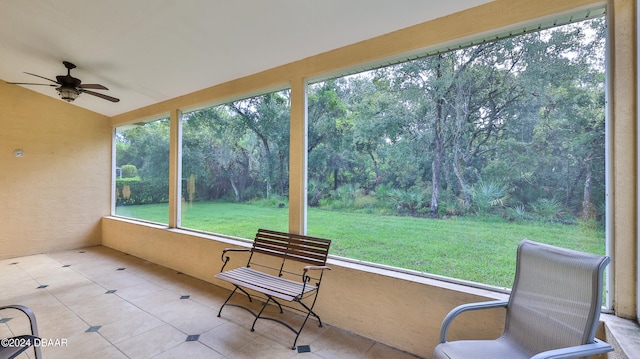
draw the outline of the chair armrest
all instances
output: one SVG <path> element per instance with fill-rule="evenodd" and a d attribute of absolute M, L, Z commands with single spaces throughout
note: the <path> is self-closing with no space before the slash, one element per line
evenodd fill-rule
<path fill-rule="evenodd" d="M 551 350 L 543 352 L 531 357 L 531 359 L 560 359 L 577 358 L 589 356 L 606 353 L 615 350 L 612 346 L 605 342 L 595 339 L 594 338 L 594 343 Z"/>
<path fill-rule="evenodd" d="M 495 301 L 490 301 L 474 303 L 464 304 L 456 307 L 451 310 L 445 317 L 442 323 L 441 328 L 440 335 L 440 339 L 439 343 L 445 343 L 449 327 L 454 319 L 463 312 L 470 311 L 488 309 L 507 307 L 508 300 L 497 300 Z"/>
<path fill-rule="evenodd" d="M 20 311 L 25 314 L 28 318 L 30 322 L 31 332 L 31 334 L 35 336 L 39 336 L 38 332 L 36 319 L 35 315 L 31 309 L 25 306 L 21 305 L 8 305 L 6 306 L 2 306 L 1 305 L 0 310 L 9 309 L 15 309 Z"/>
<path fill-rule="evenodd" d="M 39 337 L 36 319 L 34 312 L 29 308 L 25 306 L 21 305 L 8 305 L 4 306 L 0 306 L 0 310 L 9 309 L 14 309 L 20 311 L 28 317 L 30 324 L 31 334 L 36 337 Z M 38 359 L 42 358 L 40 346 L 34 346 L 35 354 L 35 358 Z"/>

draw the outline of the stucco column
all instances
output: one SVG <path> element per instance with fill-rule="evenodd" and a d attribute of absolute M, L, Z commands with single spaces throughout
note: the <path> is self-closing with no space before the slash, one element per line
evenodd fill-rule
<path fill-rule="evenodd" d="M 293 233 L 306 234 L 307 180 L 307 109 L 306 84 L 304 78 L 296 78 L 291 83 L 290 155 L 289 192 L 289 231 Z"/>

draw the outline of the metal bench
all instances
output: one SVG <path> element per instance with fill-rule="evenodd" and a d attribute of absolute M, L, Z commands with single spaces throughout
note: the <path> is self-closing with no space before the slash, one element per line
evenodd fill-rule
<path fill-rule="evenodd" d="M 288 328 L 296 334 L 293 344 L 292 349 L 296 349 L 296 342 L 310 315 L 314 316 L 322 327 L 321 319 L 313 310 L 316 301 L 324 271 L 331 269 L 325 265 L 331 241 L 327 239 L 274 231 L 259 228 L 251 248 L 228 248 L 223 250 L 222 257 L 223 265 L 221 271 L 215 277 L 234 285 L 234 289 L 219 310 L 218 318 L 226 305 L 239 307 L 251 313 L 255 317 L 250 331 L 255 331 L 255 325 L 258 319 L 272 320 L 281 324 Z M 270 302 L 275 303 L 283 314 L 283 306 L 278 300 L 299 304 L 288 308 L 302 312 L 306 315 L 300 328 L 296 329 L 280 319 L 263 316 L 264 311 Z M 246 290 L 252 290 L 267 297 L 258 313 L 242 305 L 229 303 L 238 289 L 252 301 L 252 295 Z M 224 271 L 230 260 L 229 252 L 249 252 L 249 256 L 246 266 Z"/>

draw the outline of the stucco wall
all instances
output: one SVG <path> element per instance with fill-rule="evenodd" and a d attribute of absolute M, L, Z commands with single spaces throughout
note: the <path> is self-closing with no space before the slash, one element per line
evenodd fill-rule
<path fill-rule="evenodd" d="M 101 244 L 100 217 L 109 214 L 111 139 L 111 128 L 108 118 L 56 99 L 13 85 L 0 81 L 0 219 L 0 259 L 71 248 Z M 13 155 L 14 149 L 22 149 L 25 155 L 19 159 Z"/>
<path fill-rule="evenodd" d="M 0 205 L 0 258 L 102 244 L 217 284 L 212 276 L 219 270 L 221 249 L 233 243 L 221 238 L 201 236 L 171 229 L 136 224 L 128 221 L 101 217 L 109 215 L 111 126 L 133 122 L 162 113 L 175 117 L 180 109 L 256 92 L 266 88 L 290 84 L 294 96 L 302 98 L 305 80 L 363 63 L 370 62 L 469 36 L 603 2 L 592 0 L 517 0 L 498 0 L 474 10 L 454 15 L 268 71 L 108 119 L 57 100 L 0 81 Z M 449 309 L 458 304 L 491 298 L 499 295 L 425 279 L 406 278 L 384 271 L 364 271 L 356 265 L 333 260 L 317 307 L 325 322 L 428 358 L 435 343 L 441 320 Z M 636 168 L 635 67 L 635 0 L 611 0 L 610 4 L 612 40 L 611 124 L 610 153 L 614 168 L 611 212 L 614 254 L 616 313 L 623 317 L 636 317 L 635 303 L 637 248 Z M 483 332 L 493 337 L 500 325 L 502 314 L 496 311 L 490 314 L 471 314 L 451 329 L 452 338 L 459 338 Z M 304 159 L 299 149 L 304 147 L 304 109 L 297 101 L 292 110 L 292 137 L 296 142 L 292 149 L 292 178 L 303 179 Z M 305 189 L 301 182 L 292 187 L 291 200 L 298 206 L 290 220 L 292 231 L 301 231 L 303 217 L 302 206 Z M 25 150 L 25 157 L 14 158 L 12 152 L 18 148 Z"/>

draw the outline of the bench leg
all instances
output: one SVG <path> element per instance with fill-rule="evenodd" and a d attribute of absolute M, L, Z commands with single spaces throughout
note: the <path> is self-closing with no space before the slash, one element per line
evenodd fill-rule
<path fill-rule="evenodd" d="M 317 299 L 317 292 L 311 307 L 309 307 L 304 303 L 300 300 L 296 300 L 296 303 L 297 302 L 307 310 L 307 314 L 299 330 L 295 331 L 296 335 L 296 336 L 293 343 L 292 350 L 296 350 L 296 345 L 298 338 L 304 327 L 310 315 L 312 315 L 318 319 L 319 323 L 319 327 L 323 327 L 320 317 L 311 309 L 314 307 L 316 299 Z"/>
<path fill-rule="evenodd" d="M 237 286 L 236 285 L 234 289 L 231 293 L 220 308 L 219 310 L 218 317 L 222 316 L 221 315 L 222 310 L 224 307 L 229 301 L 238 289 L 244 293 L 246 294 L 249 299 L 250 302 L 252 302 L 252 299 L 248 292 Z"/>
<path fill-rule="evenodd" d="M 254 320 L 252 324 L 251 330 L 252 332 L 255 331 L 255 325 L 257 321 L 260 317 L 263 312 L 266 308 L 268 304 L 272 299 L 270 296 L 267 296 L 267 300 L 264 303 L 261 309 L 257 315 L 256 315 Z"/>
<path fill-rule="evenodd" d="M 319 327 L 323 326 L 320 318 L 313 310 L 313 308 L 317 299 L 317 292 L 310 306 L 303 303 L 301 299 L 293 300 L 303 307 L 307 312 L 304 320 L 298 331 L 285 322 L 278 319 L 267 317 L 262 317 L 263 313 L 270 301 L 272 301 L 278 305 L 281 314 L 284 313 L 283 309 L 280 303 L 271 296 L 267 295 L 267 299 L 264 303 L 260 311 L 256 314 L 249 309 L 240 305 L 228 304 L 232 306 L 236 306 L 245 310 L 254 315 L 255 318 L 251 327 L 251 331 L 255 332 L 255 325 L 259 319 L 264 319 L 274 321 L 279 323 L 290 329 L 290 330 L 296 334 L 291 350 L 295 350 L 298 339 L 310 316 L 312 315 L 319 321 Z M 248 296 L 251 302 L 251 296 L 244 290 L 237 286 L 236 287 L 221 307 L 218 314 L 220 318 L 222 310 L 238 289 L 243 292 Z"/>

